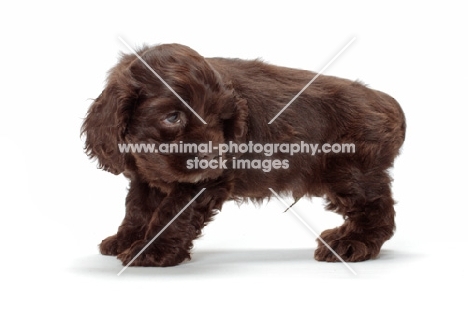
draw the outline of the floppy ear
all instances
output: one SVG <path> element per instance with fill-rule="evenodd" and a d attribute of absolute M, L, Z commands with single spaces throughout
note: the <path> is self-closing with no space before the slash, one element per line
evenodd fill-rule
<path fill-rule="evenodd" d="M 245 99 L 241 98 L 233 92 L 231 98 L 226 102 L 222 112 L 221 116 L 220 116 L 223 122 L 224 134 L 226 141 L 232 141 L 238 143 L 244 142 L 247 134 L 248 128 L 248 114 L 249 112 L 247 102 Z"/>
<path fill-rule="evenodd" d="M 131 116 L 135 100 L 135 96 L 132 91 L 130 86 L 125 87 L 119 86 L 114 75 L 110 80 L 107 86 L 101 94 L 93 103 L 89 109 L 82 127 L 81 133 L 86 135 L 85 148 L 86 153 L 91 159 L 96 158 L 99 163 L 98 167 L 117 175 L 123 172 L 125 168 L 125 154 L 120 152 L 118 143 L 125 143 L 126 129 Z"/>

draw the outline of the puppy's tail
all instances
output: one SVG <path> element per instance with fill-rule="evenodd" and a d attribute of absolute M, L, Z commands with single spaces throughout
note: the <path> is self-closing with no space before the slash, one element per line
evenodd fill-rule
<path fill-rule="evenodd" d="M 397 136 L 401 142 L 400 147 L 402 146 L 405 140 L 406 136 L 406 127 L 407 127 L 405 115 L 401 106 L 394 98 L 389 96 L 391 99 L 394 105 L 397 110 L 397 117 L 399 121 L 399 127 L 397 132 Z"/>
<path fill-rule="evenodd" d="M 394 98 L 387 94 L 382 92 L 378 91 L 378 93 L 382 99 L 386 102 L 385 111 L 392 121 L 391 124 L 393 125 L 388 129 L 392 136 L 392 141 L 394 141 L 396 149 L 400 149 L 405 141 L 406 135 L 406 127 L 407 127 L 405 115 L 400 105 Z"/>
<path fill-rule="evenodd" d="M 397 103 L 398 106 L 401 114 L 401 128 L 403 142 L 405 140 L 406 132 L 406 118 L 402 109 L 400 105 Z"/>

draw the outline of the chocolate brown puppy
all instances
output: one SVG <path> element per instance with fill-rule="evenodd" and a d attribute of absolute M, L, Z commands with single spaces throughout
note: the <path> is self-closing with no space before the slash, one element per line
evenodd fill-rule
<path fill-rule="evenodd" d="M 188 47 L 175 43 L 140 48 L 137 53 L 175 92 L 171 90 L 133 54 L 123 55 L 119 63 L 110 71 L 106 87 L 90 107 L 81 131 L 86 137 L 85 148 L 89 157 L 97 159 L 101 168 L 115 174 L 123 174 L 131 181 L 126 201 L 126 215 L 116 234 L 102 241 L 99 248 L 102 254 L 116 256 L 127 265 L 150 240 L 158 234 L 201 190 L 206 188 L 132 264 L 139 266 L 172 266 L 189 259 L 193 240 L 199 236 L 203 228 L 228 200 L 261 200 L 273 196 L 269 188 L 282 195 L 301 197 L 321 196 L 327 200 L 326 208 L 342 215 L 345 222 L 339 227 L 324 231 L 320 236 L 346 261 L 363 261 L 377 256 L 383 243 L 393 235 L 395 214 L 389 172 L 405 138 L 405 117 L 398 103 L 389 95 L 369 88 L 357 82 L 321 74 L 286 110 L 278 114 L 316 74 L 312 72 L 270 65 L 258 60 L 247 60 L 203 57 Z M 184 152 L 124 152 L 121 147 L 139 143 L 149 144 L 159 148 L 164 145 L 188 143 L 198 145 L 210 144 L 211 150 Z M 220 152 L 221 146 L 252 145 L 276 147 L 276 153 L 258 153 L 237 149 Z M 314 258 L 323 261 L 339 261 L 319 240 Z M 301 144 L 320 147 L 314 155 L 309 152 L 281 152 L 283 147 Z M 350 153 L 329 152 L 332 146 L 354 146 Z M 198 165 L 203 161 L 216 164 L 209 167 Z"/>

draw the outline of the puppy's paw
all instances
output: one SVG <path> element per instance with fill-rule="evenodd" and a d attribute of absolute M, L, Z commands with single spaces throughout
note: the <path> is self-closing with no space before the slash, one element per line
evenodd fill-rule
<path fill-rule="evenodd" d="M 343 260 L 349 262 L 353 262 L 364 261 L 373 258 L 371 254 L 368 250 L 365 244 L 359 241 L 351 240 L 339 240 L 335 241 L 327 242 L 327 243 Z M 314 256 L 317 261 L 337 262 L 341 260 L 324 245 L 320 241 L 320 244 L 316 250 Z"/>
<path fill-rule="evenodd" d="M 338 228 L 337 229 L 327 230 L 322 233 L 321 237 L 333 250 L 337 254 L 345 261 L 350 262 L 356 262 L 368 260 L 377 256 L 381 248 L 376 246 L 372 241 L 364 241 L 348 235 L 340 236 Z M 319 240 L 317 240 L 319 245 L 315 251 L 314 258 L 319 261 L 336 262 L 341 261 L 330 249 Z"/>
<path fill-rule="evenodd" d="M 100 252 L 103 255 L 107 255 L 114 256 L 118 255 L 118 244 L 117 235 L 113 235 L 103 240 L 99 246 Z"/>
<path fill-rule="evenodd" d="M 147 242 L 145 241 L 136 241 L 131 247 L 118 255 L 117 258 L 120 259 L 125 266 L 130 263 L 130 266 L 157 266 L 159 267 L 174 266 L 182 262 L 187 259 L 190 259 L 190 252 L 175 247 L 159 246 L 153 246 L 151 245 L 140 254 L 141 250 L 146 246 Z"/>

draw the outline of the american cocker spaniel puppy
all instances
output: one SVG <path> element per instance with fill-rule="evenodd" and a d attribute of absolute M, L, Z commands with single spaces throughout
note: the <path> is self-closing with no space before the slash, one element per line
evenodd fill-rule
<path fill-rule="evenodd" d="M 141 60 L 133 54 L 123 55 L 119 63 L 110 71 L 105 89 L 90 107 L 82 127 L 82 134 L 86 135 L 85 150 L 89 156 L 98 160 L 100 168 L 117 175 L 121 173 L 129 179 L 130 185 L 126 201 L 126 215 L 116 234 L 104 239 L 100 245 L 101 254 L 117 256 L 126 266 L 158 233 L 157 239 L 131 263 L 137 266 L 172 266 L 189 259 L 193 241 L 227 200 L 261 200 L 273 196 L 270 188 L 277 193 L 295 198 L 320 196 L 328 200 L 326 208 L 343 216 L 345 222 L 339 227 L 324 231 L 320 236 L 345 261 L 364 261 L 377 256 L 383 243 L 393 235 L 395 214 L 389 172 L 404 140 L 406 127 L 404 114 L 398 103 L 389 95 L 369 88 L 360 83 L 322 74 L 282 112 L 278 114 L 316 74 L 308 71 L 275 66 L 256 60 L 205 58 L 189 47 L 177 44 L 164 44 L 138 49 Z M 319 239 L 314 258 L 321 261 L 339 261 Z M 164 231 L 160 232 L 204 187 L 206 189 Z M 144 144 L 159 150 L 127 149 L 131 144 Z M 175 145 L 180 147 L 179 153 L 167 147 Z M 185 143 L 193 147 L 181 152 Z M 344 145 L 348 152 L 339 152 Z M 154 71 L 147 68 L 145 61 Z"/>

